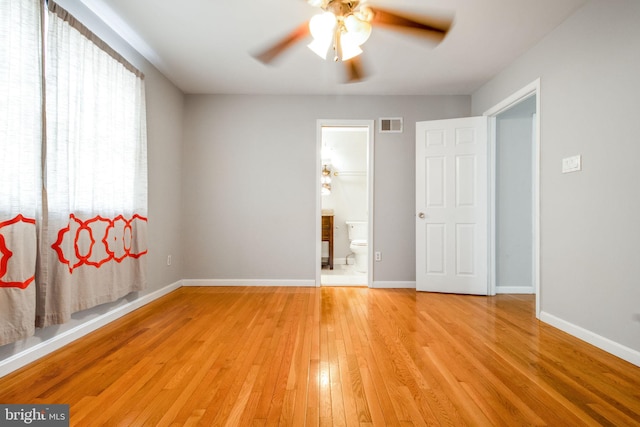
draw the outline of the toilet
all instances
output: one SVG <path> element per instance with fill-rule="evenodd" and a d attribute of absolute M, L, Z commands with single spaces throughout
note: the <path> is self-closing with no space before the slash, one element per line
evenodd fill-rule
<path fill-rule="evenodd" d="M 346 220 L 348 235 L 350 242 L 350 249 L 354 254 L 356 271 L 364 273 L 367 272 L 368 244 L 367 240 L 368 236 L 368 225 L 367 221 Z"/>

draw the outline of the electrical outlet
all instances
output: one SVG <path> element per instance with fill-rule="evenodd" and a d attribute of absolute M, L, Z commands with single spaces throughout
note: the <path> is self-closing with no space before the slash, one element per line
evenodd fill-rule
<path fill-rule="evenodd" d="M 381 261 L 381 253 L 380 251 L 376 251 L 375 254 L 375 261 Z"/>
<path fill-rule="evenodd" d="M 172 257 L 173 256 L 169 255 L 167 257 L 167 266 L 170 266 L 172 262 Z"/>

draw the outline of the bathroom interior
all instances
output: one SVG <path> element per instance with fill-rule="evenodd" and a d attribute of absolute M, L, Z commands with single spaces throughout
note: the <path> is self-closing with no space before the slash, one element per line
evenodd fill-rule
<path fill-rule="evenodd" d="M 335 127 L 327 126 L 322 128 L 321 178 L 322 238 L 322 259 L 321 286 L 367 286 L 369 266 L 368 223 L 368 127 Z"/>

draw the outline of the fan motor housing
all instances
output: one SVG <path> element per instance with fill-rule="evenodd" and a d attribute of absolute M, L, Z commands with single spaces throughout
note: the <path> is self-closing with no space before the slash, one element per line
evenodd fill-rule
<path fill-rule="evenodd" d="M 352 13 L 359 5 L 359 1 L 332 0 L 330 0 L 327 4 L 323 9 L 327 11 L 331 12 L 335 15 L 344 17 Z"/>

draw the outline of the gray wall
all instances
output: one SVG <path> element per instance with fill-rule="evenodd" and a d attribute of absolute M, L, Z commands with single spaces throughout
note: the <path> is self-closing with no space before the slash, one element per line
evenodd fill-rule
<path fill-rule="evenodd" d="M 541 307 L 544 312 L 571 325 L 640 352 L 640 246 L 638 242 L 640 235 L 640 169 L 637 165 L 640 154 L 640 103 L 638 99 L 640 91 L 640 3 L 636 0 L 593 0 L 578 11 L 535 47 L 475 93 L 472 98 L 473 113 L 480 114 L 523 86 L 540 77 L 541 87 Z M 582 154 L 583 170 L 577 173 L 561 174 L 561 158 Z"/>
<path fill-rule="evenodd" d="M 533 115 L 536 110 L 536 97 L 531 97 L 496 117 L 496 204 L 495 208 L 496 224 L 496 288 L 497 293 L 522 292 L 534 292 L 533 261 L 533 206 Z"/>
<path fill-rule="evenodd" d="M 415 121 L 460 117 L 470 114 L 470 96 L 363 96 L 279 96 L 187 95 L 185 105 L 184 178 L 183 203 L 189 207 L 189 220 L 185 227 L 185 247 L 189 254 L 184 266 L 189 279 L 294 280 L 314 280 L 316 264 L 316 119 L 377 119 L 381 117 L 404 117 L 405 132 L 397 134 L 375 134 L 374 250 L 382 251 L 384 260 L 374 265 L 374 281 L 415 281 L 415 176 Z"/>
<path fill-rule="evenodd" d="M 79 19 L 88 27 L 136 66 L 145 73 L 148 145 L 148 170 L 149 198 L 148 215 L 149 253 L 147 257 L 148 263 L 148 289 L 140 294 L 132 294 L 118 301 L 74 314 L 71 321 L 65 324 L 37 330 L 35 336 L 22 341 L 0 347 L 0 361 L 81 325 L 140 297 L 165 287 L 181 279 L 184 275 L 180 228 L 183 222 L 183 210 L 181 205 L 182 135 L 183 109 L 184 95 L 150 64 L 76 0 L 58 0 L 59 4 Z M 167 254 L 172 254 L 172 266 L 166 266 Z"/>

